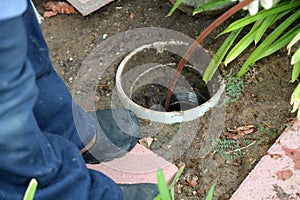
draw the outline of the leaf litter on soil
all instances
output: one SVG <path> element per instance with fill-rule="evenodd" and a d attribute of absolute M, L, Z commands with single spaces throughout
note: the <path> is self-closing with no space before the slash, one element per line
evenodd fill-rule
<path fill-rule="evenodd" d="M 69 4 L 65 2 L 55 1 L 50 1 L 46 3 L 45 2 L 44 6 L 47 11 L 44 12 L 43 17 L 48 18 L 54 16 L 56 16 L 58 14 L 72 14 L 76 13 L 74 7 Z"/>

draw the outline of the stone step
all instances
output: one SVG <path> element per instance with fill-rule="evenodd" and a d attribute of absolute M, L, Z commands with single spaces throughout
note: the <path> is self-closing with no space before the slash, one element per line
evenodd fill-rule
<path fill-rule="evenodd" d="M 69 3 L 73 6 L 84 16 L 85 16 L 97 10 L 115 0 L 68 0 Z"/>

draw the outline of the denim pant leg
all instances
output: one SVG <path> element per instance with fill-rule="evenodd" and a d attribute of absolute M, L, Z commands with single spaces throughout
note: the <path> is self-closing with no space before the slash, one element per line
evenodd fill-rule
<path fill-rule="evenodd" d="M 0 21 L 0 132 L 0 199 L 8 199 L 13 200 L 21 199 L 31 178 L 36 178 L 39 184 L 37 190 L 35 199 L 39 200 L 66 199 L 91 200 L 96 199 L 101 200 L 118 199 L 122 199 L 122 193 L 117 185 L 107 177 L 100 173 L 87 169 L 78 148 L 75 144 L 59 134 L 48 133 L 40 129 L 33 111 L 38 95 L 38 89 L 36 85 L 36 76 L 31 63 L 27 56 L 27 36 L 23 18 L 22 16 L 11 19 Z"/>
<path fill-rule="evenodd" d="M 57 133 L 68 139 L 77 145 L 81 149 L 92 140 L 96 130 L 94 120 L 84 112 L 82 108 L 74 103 L 70 94 L 65 84 L 54 70 L 50 59 L 48 49 L 33 9 L 29 1 L 28 2 L 28 8 L 24 15 L 24 19 L 27 30 L 28 38 L 28 52 L 27 56 L 32 64 L 36 74 L 36 82 L 40 92 L 34 110 L 37 121 L 41 129 L 48 132 Z M 81 121 L 75 124 L 73 115 L 75 116 L 77 121 Z"/>

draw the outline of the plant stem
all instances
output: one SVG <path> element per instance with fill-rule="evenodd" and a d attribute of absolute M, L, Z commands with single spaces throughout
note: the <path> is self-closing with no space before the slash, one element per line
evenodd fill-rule
<path fill-rule="evenodd" d="M 174 75 L 169 89 L 168 92 L 165 104 L 165 110 L 168 110 L 170 103 L 171 97 L 177 81 L 180 74 L 187 61 L 187 59 L 191 56 L 193 52 L 202 40 L 206 38 L 213 30 L 230 17 L 240 10 L 245 6 L 251 3 L 254 0 L 244 0 L 233 7 L 227 11 L 219 17 L 206 28 L 199 37 L 195 40 L 191 46 L 187 51 L 184 56 L 181 60 Z"/>
<path fill-rule="evenodd" d="M 230 154 L 234 152 L 240 151 L 244 149 L 248 148 L 255 144 L 257 141 L 253 141 L 253 142 L 244 147 L 238 148 L 240 149 L 236 149 L 226 152 L 224 153 L 226 154 Z"/>

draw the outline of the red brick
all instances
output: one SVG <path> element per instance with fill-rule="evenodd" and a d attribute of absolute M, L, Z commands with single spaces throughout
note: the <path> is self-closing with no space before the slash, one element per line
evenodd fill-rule
<path fill-rule="evenodd" d="M 267 155 L 263 157 L 233 195 L 230 200 L 274 199 L 300 199 L 300 172 L 299 168 L 300 138 L 300 121 L 295 121 L 290 129 L 286 129 L 269 150 Z"/>
<path fill-rule="evenodd" d="M 117 183 L 122 184 L 147 183 L 157 183 L 156 176 L 156 172 L 160 167 L 163 171 L 167 181 L 170 183 L 172 180 L 178 169 L 176 166 L 169 162 L 164 159 L 141 145 L 137 144 L 131 151 L 121 158 L 115 159 L 109 162 L 105 162 L 95 165 L 87 165 L 87 167 L 101 172 L 105 174 L 111 178 Z"/>

